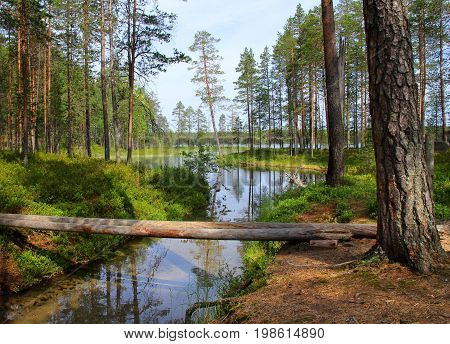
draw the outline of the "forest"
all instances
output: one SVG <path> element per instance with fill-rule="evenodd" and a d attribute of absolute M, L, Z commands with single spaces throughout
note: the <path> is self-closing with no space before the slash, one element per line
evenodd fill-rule
<path fill-rule="evenodd" d="M 446 0 L 352 0 L 301 2 L 279 22 L 274 41 L 248 42 L 231 52 L 238 58 L 230 74 L 222 43 L 230 37 L 221 30 L 207 30 L 195 20 L 188 21 L 197 31 L 182 49 L 173 43 L 181 34 L 177 22 L 190 18 L 164 10 L 164 2 L 139 0 L 0 0 L 0 322 L 135 323 L 217 322 L 222 323 L 448 323 L 447 289 L 450 209 L 450 136 L 448 128 L 450 3 Z M 214 221 L 214 225 L 257 222 L 329 225 L 330 232 L 317 243 L 317 235 L 297 242 L 200 240 L 134 239 L 126 236 L 34 230 L 30 226 L 8 225 L 7 216 L 31 216 L 32 221 L 74 221 L 78 218 L 113 219 L 124 228 L 132 220 L 183 221 Z M 174 84 L 169 108 L 158 97 L 158 78 L 176 67 L 188 70 L 192 98 L 181 97 Z M 372 232 L 345 238 L 348 229 L 360 227 Z M 183 287 L 187 295 L 174 297 L 171 288 Z M 184 7 L 195 6 L 192 0 L 180 1 Z M 56 276 L 67 276 L 68 283 L 54 280 Z M 281 300 L 296 299 L 301 307 Z M 177 276 L 166 280 L 165 270 Z M 77 308 L 68 294 L 76 295 Z"/>
<path fill-rule="evenodd" d="M 207 55 L 195 57 L 196 47 L 191 51 L 183 53 L 176 51 L 167 56 L 156 50 L 158 43 L 170 42 L 175 16 L 143 3 L 126 1 L 23 1 L 3 1 L 1 11 L 1 91 L 0 134 L 2 147 L 27 152 L 62 152 L 92 156 L 92 145 L 102 145 L 107 161 L 114 146 L 116 160 L 120 160 L 119 149 L 133 149 L 164 144 L 173 145 L 209 144 L 213 139 L 213 127 L 223 143 L 229 145 L 246 144 L 250 147 L 288 147 L 292 155 L 306 149 L 313 150 L 327 147 L 326 97 L 322 23 L 320 5 L 305 13 L 300 4 L 278 33 L 278 38 L 273 46 L 267 46 L 260 56 L 255 57 L 251 45 L 243 51 L 236 69 L 239 76 L 235 83 L 235 99 L 225 99 L 221 83 L 221 58 L 215 46 L 217 39 L 207 32 L 200 32 L 196 40 L 208 47 Z M 430 1 L 419 0 L 410 2 L 408 7 L 414 58 L 419 88 L 419 111 L 421 124 L 438 141 L 446 142 L 447 136 L 445 109 L 448 89 L 448 4 L 444 1 Z M 337 39 L 343 67 L 343 117 L 345 147 L 361 148 L 371 141 L 366 50 L 362 1 L 345 0 L 338 3 L 335 10 Z M 206 105 L 211 102 L 214 119 L 211 123 L 209 105 L 196 109 L 179 101 L 172 112 L 173 125 L 169 125 L 168 114 L 162 114 L 156 96 L 146 89 L 145 85 L 154 74 L 163 71 L 167 64 L 192 61 L 192 67 L 198 69 L 197 82 L 203 83 L 200 63 L 205 60 L 211 63 L 208 69 L 212 94 L 202 94 L 202 84 L 199 93 Z"/>

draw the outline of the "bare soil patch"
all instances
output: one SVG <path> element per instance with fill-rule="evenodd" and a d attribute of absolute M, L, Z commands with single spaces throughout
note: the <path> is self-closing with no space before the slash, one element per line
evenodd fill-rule
<path fill-rule="evenodd" d="M 310 248 L 306 243 L 286 245 L 279 253 L 269 269 L 270 276 L 267 285 L 252 293 L 242 296 L 232 307 L 232 313 L 217 321 L 232 323 L 450 323 L 450 295 L 449 290 L 450 267 L 448 257 L 436 273 L 425 275 L 417 275 L 402 265 L 366 260 L 362 260 L 365 253 L 375 244 L 374 240 L 364 239 L 342 243 L 335 249 Z M 450 248 L 450 236 L 446 233 L 441 236 L 444 249 L 448 252 Z M 338 267 L 332 266 L 354 260 L 358 262 Z"/>

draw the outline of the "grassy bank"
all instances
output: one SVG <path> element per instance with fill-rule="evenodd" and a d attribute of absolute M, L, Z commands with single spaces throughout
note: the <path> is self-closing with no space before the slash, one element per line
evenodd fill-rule
<path fill-rule="evenodd" d="M 225 155 L 220 158 L 218 162 L 222 165 L 227 166 L 237 166 L 273 169 L 290 169 L 295 168 L 322 171 L 326 170 L 328 155 L 325 151 L 316 151 L 312 157 L 308 154 L 300 154 L 296 156 L 290 156 L 287 149 L 279 149 L 275 150 L 271 149 L 257 149 L 252 152 L 249 149 L 241 153 L 234 153 Z"/>
<path fill-rule="evenodd" d="M 205 216 L 208 202 L 209 190 L 205 179 L 184 168 L 165 168 L 149 170 L 137 164 L 133 167 L 95 159 L 70 159 L 64 156 L 45 154 L 41 153 L 31 156 L 28 167 L 22 165 L 17 154 L 0 151 L 0 212 L 43 215 L 87 217 L 126 218 L 158 220 L 182 220 Z M 0 286 L 3 292 L 17 291 L 60 273 L 71 266 L 103 258 L 110 254 L 127 239 L 120 236 L 113 236 L 41 232 L 0 228 L 0 253 L 1 263 Z"/>

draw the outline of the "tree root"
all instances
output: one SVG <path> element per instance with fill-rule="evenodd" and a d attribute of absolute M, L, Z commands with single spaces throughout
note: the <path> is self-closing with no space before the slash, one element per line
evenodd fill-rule
<path fill-rule="evenodd" d="M 189 307 L 186 311 L 185 320 L 185 324 L 191 324 L 192 322 L 192 316 L 195 311 L 202 308 L 206 308 L 211 307 L 218 306 L 236 301 L 240 298 L 238 297 L 231 297 L 227 298 L 222 298 L 217 300 L 211 301 L 207 301 L 199 302 L 195 303 Z"/>

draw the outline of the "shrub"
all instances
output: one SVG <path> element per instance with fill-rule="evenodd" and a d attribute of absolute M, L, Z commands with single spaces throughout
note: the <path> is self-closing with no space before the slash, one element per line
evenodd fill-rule
<path fill-rule="evenodd" d="M 50 277 L 62 271 L 60 267 L 48 257 L 35 253 L 29 250 L 25 250 L 19 254 L 16 258 L 19 268 L 24 277 L 26 285 L 30 285 L 44 278 Z"/>
<path fill-rule="evenodd" d="M 275 203 L 274 207 L 267 209 L 264 214 L 264 209 L 262 210 L 261 217 L 262 221 L 285 222 L 293 222 L 295 215 L 299 214 L 309 209 L 309 205 L 307 201 L 303 198 L 293 198 L 291 199 L 287 199 L 281 200 Z"/>
<path fill-rule="evenodd" d="M 351 221 L 353 219 L 354 215 L 352 210 L 348 203 L 344 202 L 338 202 L 334 211 L 334 215 L 338 223 L 347 223 Z"/>

